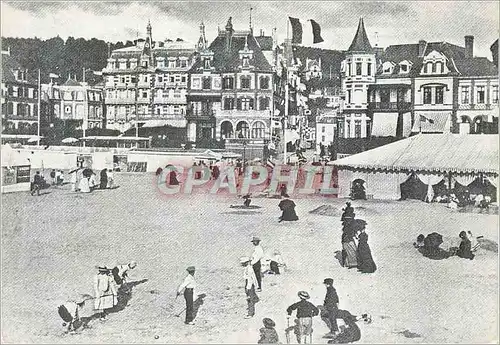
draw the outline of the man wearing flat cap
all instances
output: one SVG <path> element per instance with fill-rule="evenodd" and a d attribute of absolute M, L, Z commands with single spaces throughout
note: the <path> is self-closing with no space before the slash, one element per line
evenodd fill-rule
<path fill-rule="evenodd" d="M 185 324 L 190 325 L 194 325 L 194 300 L 193 298 L 194 294 L 194 290 L 196 287 L 196 282 L 194 277 L 195 271 L 195 267 L 190 265 L 187 269 L 188 274 L 181 285 L 179 287 L 177 291 L 177 296 L 181 295 L 184 289 L 184 296 L 186 303 L 186 309 Z"/>
<path fill-rule="evenodd" d="M 256 237 L 253 237 L 251 242 L 253 243 L 254 247 L 254 251 L 251 257 L 251 264 L 254 270 L 257 281 L 257 285 L 256 288 L 259 293 L 262 289 L 262 285 L 261 266 L 261 260 L 262 260 L 264 256 L 264 252 L 262 247 L 260 244 L 260 238 Z"/>
<path fill-rule="evenodd" d="M 300 301 L 289 306 L 286 310 L 288 314 L 287 318 L 290 318 L 293 310 L 297 310 L 297 316 L 299 323 L 299 335 L 301 341 L 302 339 L 304 344 L 306 343 L 308 334 L 312 336 L 312 317 L 317 316 L 319 312 L 318 308 L 307 300 L 310 298 L 309 294 L 305 291 L 299 291 L 298 295 L 300 299 Z M 302 341 L 298 342 L 302 344 Z"/>
<path fill-rule="evenodd" d="M 323 283 L 325 284 L 327 290 L 323 306 L 324 306 L 325 310 L 328 314 L 328 318 L 330 330 L 330 333 L 326 334 L 325 337 L 331 336 L 335 336 L 339 331 L 337 323 L 337 318 L 339 298 L 337 294 L 336 290 L 333 286 L 333 278 L 326 278 Z"/>

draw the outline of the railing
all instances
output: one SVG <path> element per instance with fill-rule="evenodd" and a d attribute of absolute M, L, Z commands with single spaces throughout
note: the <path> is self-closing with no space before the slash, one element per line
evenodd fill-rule
<path fill-rule="evenodd" d="M 116 104 L 135 104 L 135 98 L 133 97 L 130 97 L 126 98 L 105 98 L 105 104 L 109 105 Z"/>
<path fill-rule="evenodd" d="M 411 102 L 370 102 L 368 105 L 369 109 L 376 110 L 407 110 L 411 108 Z"/>
<path fill-rule="evenodd" d="M 154 97 L 154 103 L 161 104 L 186 104 L 186 97 L 181 97 L 177 98 L 171 97 Z"/>
<path fill-rule="evenodd" d="M 271 114 L 269 110 L 236 110 L 232 109 L 234 110 L 219 110 L 217 111 L 216 116 L 225 117 L 246 117 L 251 116 L 252 118 L 256 117 L 261 118 L 270 118 Z"/>

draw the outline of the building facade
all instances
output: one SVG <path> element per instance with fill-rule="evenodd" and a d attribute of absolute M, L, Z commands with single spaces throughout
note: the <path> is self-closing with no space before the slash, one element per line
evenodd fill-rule
<path fill-rule="evenodd" d="M 224 30 L 220 30 L 214 41 L 208 46 L 205 40 L 200 39 L 202 45 L 195 63 L 190 70 L 190 86 L 187 98 L 188 102 L 187 118 L 188 124 L 188 140 L 192 142 L 201 142 L 213 140 L 225 141 L 226 147 L 231 144 L 240 144 L 244 141 L 249 145 L 263 146 L 270 137 L 271 123 L 274 100 L 273 95 L 274 75 L 273 68 L 261 47 L 258 41 L 270 41 L 264 36 L 254 37 L 253 29 L 237 31 L 233 29 L 232 21 L 230 17 Z M 204 30 L 200 33 L 204 38 Z"/>
<path fill-rule="evenodd" d="M 6 51 L 2 51 L 2 69 L 1 92 L 2 122 L 3 134 L 31 134 L 36 135 L 38 131 L 38 80 L 33 77 L 29 72 L 18 63 L 15 58 L 10 55 L 10 50 Z"/>
<path fill-rule="evenodd" d="M 373 119 L 372 136 L 391 136 L 399 138 L 406 137 L 413 133 L 498 133 L 498 72 L 493 63 L 485 58 L 473 56 L 473 36 L 465 36 L 465 48 L 445 42 L 427 42 L 422 40 L 417 43 L 389 46 L 382 56 L 376 75 L 376 83 L 369 86 L 369 116 Z"/>
<path fill-rule="evenodd" d="M 48 122 L 52 122 L 55 119 L 75 121 L 78 122 L 78 128 L 85 130 L 96 128 L 103 129 L 105 124 L 104 111 L 104 99 L 102 89 L 91 86 L 85 82 L 79 82 L 74 78 L 68 77 L 65 83 L 60 85 L 51 80 L 51 83 L 41 85 L 43 102 L 47 104 L 46 108 Z"/>
<path fill-rule="evenodd" d="M 153 41 L 151 24 L 148 22 L 146 39 L 136 41 L 136 45 L 112 51 L 106 68 L 102 70 L 105 84 L 106 127 L 124 132 L 135 126 L 146 128 L 160 127 L 165 125 L 182 128 L 186 128 L 186 121 L 185 117 L 187 108 L 188 71 L 194 62 L 195 45 L 182 41 L 170 42 L 172 41 L 158 42 Z"/>
<path fill-rule="evenodd" d="M 350 46 L 345 55 L 345 59 L 342 63 L 342 88 L 345 98 L 343 111 L 339 118 L 339 138 L 365 138 L 371 134 L 371 119 L 368 114 L 368 90 L 370 86 L 375 83 L 376 63 L 375 53 L 368 39 L 365 29 L 363 19 L 361 18 L 354 38 Z"/>

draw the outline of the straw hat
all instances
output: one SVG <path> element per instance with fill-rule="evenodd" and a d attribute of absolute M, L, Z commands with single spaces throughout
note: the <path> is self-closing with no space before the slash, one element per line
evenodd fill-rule
<path fill-rule="evenodd" d="M 261 241 L 259 237 L 254 236 L 251 241 L 252 242 L 260 242 Z"/>
<path fill-rule="evenodd" d="M 128 264 L 131 269 L 133 269 L 137 266 L 137 262 L 136 261 L 132 261 Z"/>
<path fill-rule="evenodd" d="M 299 298 L 304 299 L 309 299 L 310 297 L 308 293 L 309 292 L 303 291 L 299 291 L 298 294 Z"/>
<path fill-rule="evenodd" d="M 240 261 L 241 264 L 246 263 L 252 260 L 248 257 L 242 257 L 241 256 Z"/>
<path fill-rule="evenodd" d="M 185 269 L 189 272 L 195 272 L 195 267 L 194 266 L 190 266 Z"/>

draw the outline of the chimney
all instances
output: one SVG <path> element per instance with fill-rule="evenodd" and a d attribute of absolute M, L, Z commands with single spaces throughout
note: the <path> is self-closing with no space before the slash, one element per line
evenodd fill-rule
<path fill-rule="evenodd" d="M 473 56 L 474 37 L 475 36 L 468 35 L 466 36 L 465 37 L 465 58 L 472 58 Z"/>
<path fill-rule="evenodd" d="M 419 42 L 418 49 L 418 55 L 419 57 L 423 57 L 424 55 L 427 44 L 428 43 L 424 40 L 420 40 Z"/>
<path fill-rule="evenodd" d="M 225 27 L 226 31 L 226 51 L 229 51 L 231 48 L 231 43 L 233 31 L 232 21 L 232 17 L 230 17 Z"/>

